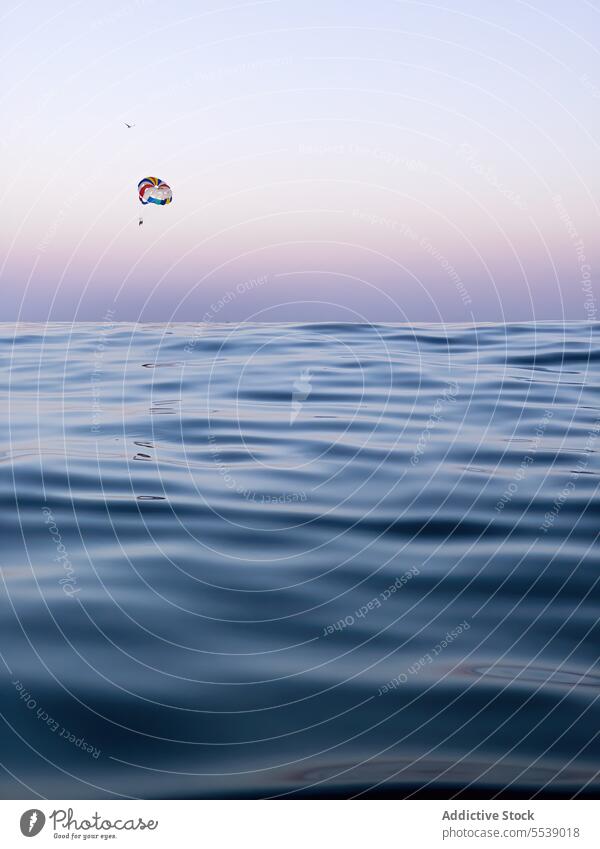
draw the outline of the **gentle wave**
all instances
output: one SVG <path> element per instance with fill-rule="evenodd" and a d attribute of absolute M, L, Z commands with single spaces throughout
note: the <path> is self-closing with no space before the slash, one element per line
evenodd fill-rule
<path fill-rule="evenodd" d="M 0 449 L 0 511 L 4 520 L 0 633 L 3 667 L 2 796 L 23 798 L 24 791 L 55 798 L 331 795 L 594 795 L 600 788 L 596 729 L 600 720 L 598 654 L 598 486 L 600 482 L 600 349 L 597 323 L 544 324 L 422 325 L 285 324 L 271 325 L 1 325 L 2 395 L 5 418 Z"/>

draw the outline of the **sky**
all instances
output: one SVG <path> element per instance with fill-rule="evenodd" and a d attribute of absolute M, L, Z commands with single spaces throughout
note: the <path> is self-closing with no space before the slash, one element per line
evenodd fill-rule
<path fill-rule="evenodd" d="M 600 206 L 600 3 L 589 0 L 455 0 L 446 3 L 366 0 L 170 0 L 82 1 L 8 0 L 0 17 L 1 181 L 0 276 L 2 321 L 338 321 L 451 322 L 597 319 Z M 173 204 L 163 207 L 141 207 L 136 184 L 145 176 L 157 176 L 172 186 Z"/>

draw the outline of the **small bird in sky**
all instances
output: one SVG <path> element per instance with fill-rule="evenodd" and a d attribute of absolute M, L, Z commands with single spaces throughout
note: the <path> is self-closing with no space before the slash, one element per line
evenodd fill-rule
<path fill-rule="evenodd" d="M 126 122 L 124 122 L 124 123 L 127 128 L 131 128 L 135 126 L 135 124 L 130 124 Z"/>
<path fill-rule="evenodd" d="M 142 226 L 143 224 L 143 219 L 144 218 L 140 217 L 138 222 L 138 226 Z"/>

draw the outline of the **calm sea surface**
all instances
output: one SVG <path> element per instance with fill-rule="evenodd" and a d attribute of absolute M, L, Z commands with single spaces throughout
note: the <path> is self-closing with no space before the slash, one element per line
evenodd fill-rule
<path fill-rule="evenodd" d="M 600 325 L 539 323 L 506 325 L 190 325 L 68 324 L 1 326 L 0 549 L 0 796 L 64 798 L 431 794 L 600 794 L 600 508 Z"/>

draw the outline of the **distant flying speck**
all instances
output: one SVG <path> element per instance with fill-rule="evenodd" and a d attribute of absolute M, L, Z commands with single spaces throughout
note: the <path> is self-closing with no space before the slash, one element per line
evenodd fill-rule
<path fill-rule="evenodd" d="M 127 128 L 131 128 L 135 126 L 134 124 L 130 124 L 126 122 L 124 122 L 124 123 Z"/>

